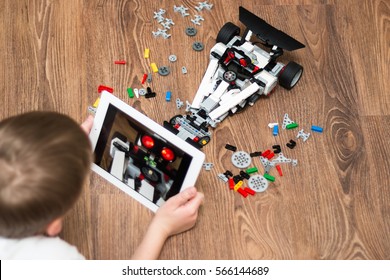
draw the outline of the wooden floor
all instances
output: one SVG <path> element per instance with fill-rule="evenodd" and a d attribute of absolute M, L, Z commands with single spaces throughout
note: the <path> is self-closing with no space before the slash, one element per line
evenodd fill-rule
<path fill-rule="evenodd" d="M 192 101 L 208 63 L 208 54 L 222 25 L 229 20 L 243 28 L 238 19 L 238 6 L 242 5 L 268 22 L 305 44 L 306 48 L 286 54 L 280 60 L 284 62 L 293 60 L 305 66 L 303 78 L 291 92 L 280 87 L 270 96 L 259 101 L 245 112 L 228 118 L 215 129 L 210 144 L 205 147 L 206 161 L 215 164 L 211 171 L 202 170 L 196 186 L 205 194 L 206 200 L 200 211 L 197 226 L 192 230 L 168 239 L 160 259 L 390 259 L 390 129 L 390 2 L 386 0 L 318 0 L 208 1 L 214 4 L 213 10 L 199 12 L 204 18 L 195 37 L 188 37 L 184 32 L 185 27 L 194 25 L 190 21 L 196 13 L 197 1 L 180 1 L 189 9 L 190 17 L 183 17 L 173 11 L 174 1 L 78 0 L 59 1 L 51 0 L 2 0 L 0 4 L 0 86 L 1 118 L 31 110 L 54 110 L 68 114 L 80 122 L 87 116 L 87 108 L 98 96 L 97 87 L 101 84 L 113 87 L 115 95 L 160 123 L 177 114 L 184 113 L 184 109 L 177 109 L 174 102 L 166 102 L 163 93 L 170 89 L 174 98 Z M 82 198 L 66 219 L 62 237 L 79 248 L 86 257 L 92 259 L 128 259 L 142 237 L 153 215 L 149 210 L 95 174 L 91 174 L 90 182 L 86 185 Z M 298 160 L 298 166 L 283 165 L 283 177 L 279 177 L 274 169 L 271 173 L 277 177 L 266 192 L 245 198 L 230 190 L 216 175 L 227 170 L 240 171 L 230 163 L 231 152 L 223 148 L 227 142 L 246 152 L 263 151 L 275 144 L 282 144 L 285 155 Z M 306 143 L 299 140 L 295 149 L 289 150 L 285 145 L 298 131 L 281 131 L 280 136 L 274 137 L 267 125 L 271 122 L 281 122 L 285 113 L 309 133 L 312 124 L 324 127 L 323 134 L 314 133 Z M 126 91 L 127 87 L 140 88 L 143 74 L 150 71 L 150 62 L 171 67 L 172 73 L 165 77 L 154 75 L 150 85 L 157 95 L 154 99 L 129 99 Z M 166 16 L 174 20 L 170 39 L 154 38 L 151 33 L 161 27 L 153 17 L 158 8 L 166 8 Z M 204 42 L 205 50 L 197 53 L 191 47 L 194 41 Z M 150 59 L 144 59 L 144 48 L 150 48 Z M 114 65 L 114 60 L 127 60 L 127 65 Z M 167 61 L 172 53 L 179 59 L 174 63 Z M 187 74 L 180 73 L 183 65 L 189 70 Z M 257 160 L 253 166 L 262 167 Z"/>

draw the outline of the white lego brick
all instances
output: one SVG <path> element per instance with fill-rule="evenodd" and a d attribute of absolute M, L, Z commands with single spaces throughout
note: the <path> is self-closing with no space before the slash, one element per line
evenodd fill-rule
<path fill-rule="evenodd" d="M 209 116 L 212 120 L 214 120 L 221 116 L 237 105 L 244 100 L 260 89 L 259 85 L 255 83 L 253 83 L 248 87 L 241 92 L 233 96 L 222 105 L 217 108 L 210 113 Z"/>
<path fill-rule="evenodd" d="M 209 95 L 208 88 L 209 84 L 212 82 L 212 78 L 214 74 L 218 68 L 218 60 L 214 59 L 216 60 L 211 60 L 204 76 L 196 94 L 191 106 L 193 108 L 199 109 L 200 108 L 200 104 L 202 101 L 204 97 Z"/>

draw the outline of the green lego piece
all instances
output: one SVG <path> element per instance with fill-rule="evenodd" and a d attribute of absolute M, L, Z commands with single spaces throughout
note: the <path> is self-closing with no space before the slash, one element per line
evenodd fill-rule
<path fill-rule="evenodd" d="M 130 98 L 134 98 L 133 88 L 132 90 L 132 88 L 128 88 L 127 90 L 129 97 Z"/>
<path fill-rule="evenodd" d="M 257 172 L 258 171 L 257 167 L 253 167 L 246 170 L 247 175 L 248 174 L 251 174 Z"/>
<path fill-rule="evenodd" d="M 293 129 L 298 127 L 298 124 L 296 123 L 292 123 L 288 125 L 287 124 L 286 129 Z"/>
<path fill-rule="evenodd" d="M 266 173 L 262 176 L 265 176 L 263 177 L 272 182 L 276 181 L 275 180 L 275 177 L 270 175 Z"/>

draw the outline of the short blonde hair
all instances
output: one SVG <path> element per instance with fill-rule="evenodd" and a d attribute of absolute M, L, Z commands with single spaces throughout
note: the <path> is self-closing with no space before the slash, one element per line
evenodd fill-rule
<path fill-rule="evenodd" d="M 0 122 L 0 236 L 11 238 L 20 238 L 43 233 L 47 225 L 52 221 L 62 216 L 72 207 L 79 197 L 85 180 L 88 176 L 92 159 L 92 153 L 90 143 L 86 134 L 74 120 L 67 116 L 53 112 L 30 112 L 6 119 Z"/>

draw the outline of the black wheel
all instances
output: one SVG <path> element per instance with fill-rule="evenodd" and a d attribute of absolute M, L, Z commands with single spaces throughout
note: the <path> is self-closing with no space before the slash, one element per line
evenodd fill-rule
<path fill-rule="evenodd" d="M 216 41 L 217 43 L 221 42 L 225 44 L 226 44 L 235 36 L 240 34 L 240 28 L 234 24 L 230 22 L 228 22 L 224 24 L 224 25 L 220 30 L 217 36 Z"/>
<path fill-rule="evenodd" d="M 172 125 L 176 125 L 176 118 L 178 117 L 182 117 L 182 115 L 176 115 L 170 119 L 169 123 Z"/>
<path fill-rule="evenodd" d="M 291 89 L 297 84 L 301 77 L 303 72 L 303 67 L 295 62 L 291 61 L 285 67 L 282 71 L 279 77 L 279 84 L 286 89 L 289 90 Z"/>

